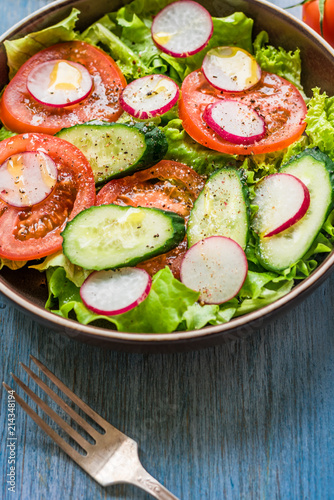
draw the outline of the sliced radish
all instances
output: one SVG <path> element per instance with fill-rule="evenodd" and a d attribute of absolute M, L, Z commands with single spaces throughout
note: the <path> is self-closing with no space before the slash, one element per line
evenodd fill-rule
<path fill-rule="evenodd" d="M 148 296 L 152 284 L 152 280 L 149 274 L 145 270 L 137 268 L 124 267 L 119 269 L 98 271 L 91 273 L 81 287 L 80 292 L 81 297 L 86 307 L 98 314 L 109 315 L 115 315 L 124 313 L 132 309 L 141 303 Z"/>
<path fill-rule="evenodd" d="M 137 118 L 142 119 L 146 119 L 163 114 L 170 110 L 177 102 L 179 95 L 179 88 L 175 82 L 170 78 L 159 74 L 154 74 L 135 80 L 125 87 L 120 97 L 120 103 L 124 111 Z"/>
<path fill-rule="evenodd" d="M 25 152 L 13 155 L 6 160 L 0 167 L 0 198 L 10 205 L 17 207 L 28 207 L 40 203 L 51 193 L 57 182 L 57 169 L 56 165 L 49 155 L 39 151 L 34 152 Z"/>
<path fill-rule="evenodd" d="M 65 60 L 52 60 L 38 64 L 32 69 L 27 78 L 27 89 L 36 101 L 49 106 L 58 107 L 63 107 L 75 104 L 86 98 L 89 94 L 93 85 L 93 80 L 88 70 L 81 64 Z"/>
<path fill-rule="evenodd" d="M 203 115 L 204 121 L 220 136 L 227 141 L 236 144 L 242 144 L 247 145 L 252 144 L 262 139 L 266 133 L 266 128 L 264 119 L 254 110 L 249 107 L 245 104 L 239 101 L 229 99 L 225 99 L 209 105 L 205 108 Z"/>
<path fill-rule="evenodd" d="M 220 90 L 231 92 L 238 92 L 246 90 L 255 85 L 261 78 L 261 69 L 254 57 L 246 51 L 237 47 L 222 46 L 209 50 L 204 59 L 202 65 L 202 72 L 211 85 Z"/>
<path fill-rule="evenodd" d="M 167 6 L 159 12 L 153 21 L 151 30 L 153 40 L 159 49 L 175 57 L 185 57 L 197 53 L 205 47 L 211 38 L 213 31 L 213 24 L 211 16 L 205 8 L 196 2 L 189 0 L 180 0 Z"/>
<path fill-rule="evenodd" d="M 267 176 L 256 185 L 256 196 L 252 202 L 259 207 L 253 221 L 253 227 L 255 231 L 263 237 L 270 237 L 283 231 L 299 221 L 306 213 L 310 204 L 310 194 L 306 185 L 300 179 L 290 174 L 278 173 Z"/>
<path fill-rule="evenodd" d="M 192 246 L 186 253 L 181 264 L 180 274 L 182 282 L 189 288 L 200 292 L 200 300 L 209 304 L 221 304 L 231 299 L 237 295 L 241 288 L 246 278 L 248 270 L 247 258 L 243 250 L 238 243 L 231 239 L 223 236 L 214 236 L 201 240 Z"/>

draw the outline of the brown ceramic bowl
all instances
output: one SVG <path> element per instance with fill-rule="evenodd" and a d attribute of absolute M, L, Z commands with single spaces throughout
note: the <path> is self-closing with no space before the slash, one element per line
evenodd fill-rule
<path fill-rule="evenodd" d="M 141 352 L 161 352 L 194 349 L 245 337 L 262 326 L 277 314 L 295 305 L 315 289 L 332 271 L 334 263 L 333 251 L 320 266 L 306 279 L 298 285 L 288 294 L 274 303 L 259 310 L 235 319 L 226 324 L 207 327 L 197 331 L 178 332 L 167 334 L 136 334 L 117 332 L 113 330 L 94 326 L 84 326 L 75 321 L 64 319 L 45 310 L 46 289 L 44 276 L 36 271 L 25 269 L 13 272 L 4 267 L 0 273 L 0 292 L 15 305 L 38 321 L 56 331 L 85 342 L 122 350 Z M 267 2 L 258 0 L 214 0 L 201 2 L 215 16 L 225 16 L 237 11 L 242 11 L 254 20 L 254 35 L 264 29 L 269 33 L 271 43 L 275 46 L 281 46 L 288 50 L 293 50 L 297 47 L 301 48 L 303 75 L 301 79 L 307 95 L 316 84 L 330 95 L 334 95 L 334 52 L 331 47 L 306 26 L 288 13 Z M 0 41 L 0 82 L 1 88 L 6 82 L 6 59 L 2 43 L 4 39 L 17 38 L 29 32 L 41 29 L 60 21 L 75 7 L 81 11 L 79 29 L 83 29 L 105 13 L 115 10 L 123 4 L 119 1 L 92 0 L 62 0 L 50 4 L 24 19 L 3 35 Z"/>

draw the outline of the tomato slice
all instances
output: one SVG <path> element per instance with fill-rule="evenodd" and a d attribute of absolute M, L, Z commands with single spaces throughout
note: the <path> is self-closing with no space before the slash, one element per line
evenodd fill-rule
<path fill-rule="evenodd" d="M 124 178 L 113 180 L 106 184 L 97 195 L 97 205 L 108 204 L 154 207 L 175 212 L 184 217 L 187 222 L 194 202 L 204 185 L 204 179 L 188 166 L 174 161 L 162 160 L 155 166 Z M 187 242 L 185 238 L 175 249 L 141 263 L 137 267 L 144 269 L 151 275 L 168 265 L 176 278 L 179 278 L 179 272 L 182 259 L 187 249 Z"/>
<path fill-rule="evenodd" d="M 306 124 L 304 120 L 307 110 L 303 97 L 293 85 L 279 76 L 263 71 L 261 79 L 258 84 L 246 91 L 238 93 L 229 93 L 220 91 L 211 86 L 199 70 L 191 73 L 184 80 L 181 91 L 182 97 L 179 102 L 179 113 L 186 131 L 195 141 L 209 148 L 223 153 L 240 155 L 259 154 L 276 151 L 285 148 L 298 139 L 304 131 Z M 217 135 L 205 122 L 202 117 L 204 110 L 207 105 L 214 103 L 226 97 L 247 104 L 258 112 L 265 120 L 267 132 L 264 138 L 251 145 L 232 144 Z"/>
<path fill-rule="evenodd" d="M 42 258 L 61 249 L 62 245 L 62 238 L 60 234 L 66 223 L 82 210 L 95 204 L 95 186 L 93 173 L 89 163 L 80 150 L 71 144 L 59 138 L 41 134 L 29 133 L 12 137 L 0 142 L 0 165 L 12 155 L 28 151 L 44 152 L 55 162 L 58 172 L 57 183 L 51 194 L 40 203 L 26 208 L 18 208 L 8 205 L 4 202 L 0 201 L 0 257 L 12 260 L 22 261 Z"/>
<path fill-rule="evenodd" d="M 7 128 L 18 133 L 31 132 L 54 134 L 61 129 L 92 120 L 116 121 L 122 112 L 119 102 L 119 96 L 122 90 L 126 85 L 126 80 L 112 58 L 101 50 L 84 42 L 72 41 L 54 45 L 39 52 L 33 56 L 22 66 L 6 88 L 0 103 L 0 119 Z M 32 69 L 44 62 L 58 59 L 68 60 L 85 66 L 93 80 L 93 87 L 89 95 L 82 101 L 70 106 L 62 107 L 53 107 L 40 103 L 33 98 L 27 88 L 27 78 Z"/>

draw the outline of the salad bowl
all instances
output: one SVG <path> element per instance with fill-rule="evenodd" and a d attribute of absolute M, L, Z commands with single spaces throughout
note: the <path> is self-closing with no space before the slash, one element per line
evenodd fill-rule
<path fill-rule="evenodd" d="M 45 304 L 47 297 L 47 286 L 44 274 L 26 267 L 13 271 L 4 266 L 0 272 L 0 291 L 7 300 L 42 324 L 55 331 L 83 342 L 119 350 L 139 352 L 154 352 L 183 351 L 200 348 L 247 337 L 260 328 L 277 315 L 281 314 L 301 301 L 326 279 L 334 266 L 334 253 L 333 250 L 310 275 L 294 287 L 290 292 L 269 305 L 219 325 L 205 327 L 198 330 L 180 331 L 169 333 L 130 333 L 113 330 L 102 325 L 83 325 L 74 320 L 61 317 L 45 309 Z M 324 40 L 305 25 L 287 12 L 265 1 L 259 0 L 214 0 L 213 2 L 199 1 L 213 16 L 222 17 L 237 11 L 243 12 L 254 20 L 254 36 L 262 30 L 268 32 L 271 45 L 289 50 L 300 49 L 302 62 L 302 83 L 306 95 L 310 95 L 312 88 L 318 86 L 329 95 L 334 95 L 334 51 Z M 96 0 L 60 0 L 52 3 L 24 19 L 1 36 L 0 43 L 0 88 L 8 82 L 6 56 L 3 44 L 4 40 L 19 38 L 30 32 L 41 30 L 58 22 L 68 16 L 72 8 L 78 8 L 81 13 L 77 28 L 81 31 L 108 12 L 114 11 L 127 2 Z"/>

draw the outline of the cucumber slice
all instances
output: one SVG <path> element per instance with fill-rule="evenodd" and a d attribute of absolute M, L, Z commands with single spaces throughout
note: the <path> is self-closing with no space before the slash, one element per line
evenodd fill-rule
<path fill-rule="evenodd" d="M 187 234 L 188 236 L 188 246 L 190 247 L 202 239 L 212 236 L 224 236 L 233 239 L 245 250 L 248 238 L 249 221 L 248 206 L 249 206 L 247 189 L 242 180 L 240 172 L 232 168 L 224 168 L 213 174 L 208 180 L 196 201 L 190 215 Z"/>
<path fill-rule="evenodd" d="M 96 185 L 101 185 L 113 178 L 119 178 L 130 174 L 135 171 L 151 167 L 160 161 L 166 154 L 168 147 L 167 139 L 162 131 L 157 126 L 140 123 L 133 125 L 113 123 L 94 124 L 87 123 L 60 130 L 57 136 L 71 143 L 80 149 L 89 161 L 93 171 Z"/>
<path fill-rule="evenodd" d="M 112 205 L 102 205 L 96 207 L 92 207 L 81 212 L 68 223 L 62 233 L 63 239 L 63 252 L 72 263 L 87 269 L 98 270 L 117 268 L 127 266 L 133 266 L 158 254 L 164 253 L 177 246 L 183 239 L 185 235 L 185 220 L 177 214 L 153 208 L 135 207 Z"/>
<path fill-rule="evenodd" d="M 310 205 L 308 210 L 301 220 L 284 231 L 271 237 L 264 238 L 259 237 L 257 244 L 257 254 L 261 263 L 266 269 L 276 271 L 281 271 L 289 267 L 294 264 L 306 254 L 315 239 L 333 206 L 334 170 L 334 164 L 327 155 L 316 149 L 307 149 L 299 155 L 294 158 L 290 163 L 280 169 L 280 172 L 292 174 L 303 182 L 309 190 L 310 196 Z"/>

